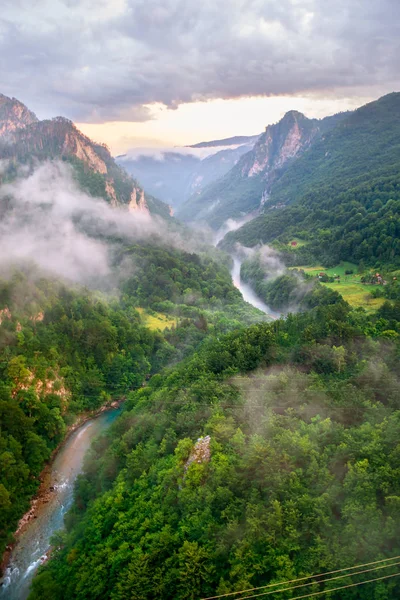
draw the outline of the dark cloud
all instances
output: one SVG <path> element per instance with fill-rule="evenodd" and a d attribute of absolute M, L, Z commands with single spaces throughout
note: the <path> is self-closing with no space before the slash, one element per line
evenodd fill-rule
<path fill-rule="evenodd" d="M 57 111 L 76 120 L 98 121 L 111 120 L 146 120 L 151 116 L 145 104 L 160 102 L 173 109 L 182 102 L 253 95 L 274 95 L 304 93 L 369 96 L 397 89 L 400 57 L 400 3 L 396 0 L 266 0 L 71 0 L 3 0 L 0 18 L 0 91 L 17 97 L 29 104 L 42 116 Z"/>

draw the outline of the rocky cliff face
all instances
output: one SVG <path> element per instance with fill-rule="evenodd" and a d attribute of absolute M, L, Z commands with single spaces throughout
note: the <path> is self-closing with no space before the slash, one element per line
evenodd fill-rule
<path fill-rule="evenodd" d="M 1 94 L 0 95 L 0 136 L 5 136 L 12 133 L 18 129 L 23 128 L 38 121 L 36 115 L 32 112 L 23 104 L 14 98 L 9 98 Z"/>
<path fill-rule="evenodd" d="M 62 117 L 41 121 L 19 101 L 0 95 L 0 159 L 6 159 L 11 164 L 21 163 L 32 165 L 36 161 L 59 159 L 69 161 L 77 173 L 77 180 L 85 190 L 93 195 L 102 196 L 113 206 L 127 206 L 130 212 L 136 211 L 159 214 L 169 218 L 169 207 L 152 197 L 147 195 L 138 183 L 120 167 L 115 162 L 106 146 L 95 143 L 86 136 L 69 120 Z"/>
<path fill-rule="evenodd" d="M 336 124 L 337 117 L 320 120 L 314 119 L 309 119 L 297 111 L 290 111 L 277 123 L 267 127 L 264 133 L 259 137 L 252 150 L 243 155 L 234 167 L 222 178 L 198 194 L 193 195 L 178 213 L 178 217 L 187 220 L 203 220 L 216 229 L 220 227 L 229 218 L 239 219 L 246 215 L 258 210 L 268 199 L 271 188 L 280 177 L 291 162 L 304 153 L 323 133 Z"/>
<path fill-rule="evenodd" d="M 90 140 L 86 139 L 81 135 L 79 133 L 74 126 L 75 131 L 73 130 L 65 134 L 65 140 L 62 149 L 62 155 L 72 155 L 81 160 L 95 172 L 107 175 L 107 167 L 104 161 L 97 155 L 90 142 Z M 107 179 L 107 183 L 112 187 L 112 182 Z"/>
<path fill-rule="evenodd" d="M 307 118 L 302 114 L 296 111 L 290 111 L 276 124 L 268 126 L 258 141 L 255 145 L 253 150 L 244 156 L 239 166 L 240 168 L 242 177 L 253 177 L 258 175 L 262 175 L 263 180 L 267 181 L 268 175 L 275 170 L 283 167 L 287 162 L 300 154 L 309 147 L 313 140 L 318 134 L 320 130 L 317 120 L 311 120 Z"/>

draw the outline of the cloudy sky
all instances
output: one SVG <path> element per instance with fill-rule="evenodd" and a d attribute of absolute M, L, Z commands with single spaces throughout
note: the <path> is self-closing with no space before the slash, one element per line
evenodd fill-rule
<path fill-rule="evenodd" d="M 293 107 L 312 116 L 321 116 L 356 106 L 390 91 L 399 90 L 400 34 L 400 0 L 1 0 L 0 21 L 0 92 L 20 98 L 42 118 L 61 114 L 75 120 L 87 134 L 110 144 L 116 153 L 130 146 L 185 143 L 237 134 L 255 134 Z"/>

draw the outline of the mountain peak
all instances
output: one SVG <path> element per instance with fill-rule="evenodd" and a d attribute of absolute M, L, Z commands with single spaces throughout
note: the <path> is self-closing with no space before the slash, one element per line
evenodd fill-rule
<path fill-rule="evenodd" d="M 4 135 L 12 133 L 18 129 L 24 128 L 29 125 L 38 122 L 36 115 L 25 106 L 25 105 L 15 98 L 10 98 L 0 93 L 0 135 Z"/>
<path fill-rule="evenodd" d="M 268 132 L 272 128 L 276 128 L 277 126 L 290 124 L 294 122 L 303 121 L 311 121 L 304 114 L 296 110 L 288 110 L 284 115 L 278 122 L 265 126 L 265 132 Z"/>
<path fill-rule="evenodd" d="M 287 111 L 282 119 L 282 120 L 293 119 L 297 120 L 300 119 L 305 119 L 309 120 L 304 114 L 299 111 L 295 110 L 289 110 L 291 111 Z"/>
<path fill-rule="evenodd" d="M 283 117 L 278 123 L 267 126 L 264 133 L 255 145 L 253 151 L 244 157 L 242 168 L 242 176 L 252 177 L 263 173 L 266 180 L 270 177 L 270 171 L 280 168 L 289 160 L 306 149 L 311 142 L 318 131 L 314 120 L 310 120 L 297 110 L 292 110 L 285 113 Z"/>
<path fill-rule="evenodd" d="M 74 123 L 69 119 L 65 117 L 61 116 L 57 116 L 52 119 L 50 119 L 54 122 L 64 124 L 72 127 L 75 129 L 77 129 Z"/>

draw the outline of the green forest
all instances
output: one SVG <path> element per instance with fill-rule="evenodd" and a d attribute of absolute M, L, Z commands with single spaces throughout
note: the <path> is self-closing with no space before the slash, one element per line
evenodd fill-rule
<path fill-rule="evenodd" d="M 333 302 L 270 324 L 261 324 L 205 341 L 195 353 L 180 364 L 153 377 L 145 388 L 129 394 L 122 416 L 94 446 L 76 487 L 74 508 L 66 518 L 66 530 L 55 537 L 52 559 L 34 580 L 31 600 L 52 596 L 56 600 L 102 598 L 119 599 L 194 599 L 236 591 L 399 555 L 400 500 L 398 431 L 400 414 L 398 377 L 400 306 L 387 307 L 371 317 L 335 298 Z M 330 599 L 396 599 L 400 593 L 399 583 L 389 580 L 330 595 Z M 313 583 L 304 593 L 324 590 L 323 584 Z"/>
<path fill-rule="evenodd" d="M 79 414 L 96 410 L 115 399 L 124 399 L 129 392 L 140 387 L 146 379 L 167 364 L 175 363 L 192 352 L 211 333 L 224 333 L 264 319 L 260 312 L 243 302 L 238 291 L 233 287 L 227 267 L 208 258 L 158 246 L 135 246 L 127 249 L 115 260 L 127 269 L 129 261 L 135 264 L 133 277 L 127 277 L 121 281 L 121 288 L 107 294 L 69 286 L 44 277 L 38 272 L 30 275 L 18 270 L 9 278 L 0 280 L 0 420 L 1 424 L 0 435 L 0 550 L 3 551 L 39 484 L 39 475 L 44 465 Z M 141 306 L 156 307 L 177 316 L 177 325 L 161 333 L 145 327 L 136 308 Z"/>
<path fill-rule="evenodd" d="M 293 269 L 277 277 L 268 277 L 257 253 L 253 258 L 244 261 L 241 267 L 241 278 L 253 288 L 259 298 L 274 310 L 282 310 L 286 312 L 292 312 L 303 311 L 314 307 L 342 302 L 343 298 L 339 292 L 328 288 L 321 285 L 318 280 L 307 275 L 303 270 Z"/>
<path fill-rule="evenodd" d="M 64 436 L 77 414 L 97 409 L 112 399 L 123 397 L 129 390 L 140 386 L 145 377 L 159 360 L 165 341 L 142 326 L 136 310 L 113 303 L 106 303 L 83 291 L 72 291 L 59 284 L 43 279 L 35 281 L 18 271 L 9 281 L 2 281 L 0 285 L 1 310 L 0 340 L 1 416 L 0 445 L 0 486 L 1 496 L 0 541 L 2 551 L 7 542 L 9 533 L 15 530 L 17 522 L 29 505 L 29 499 L 38 487 L 38 477 L 46 461 Z"/>
<path fill-rule="evenodd" d="M 260 216 L 225 237 L 218 249 L 207 245 L 209 231 L 194 231 L 170 217 L 168 206 L 146 195 L 150 218 L 157 226 L 140 236 L 115 227 L 97 229 L 96 219 L 71 217 L 71 231 L 99 244 L 107 257 L 106 275 L 90 274 L 86 287 L 21 263 L 1 266 L 0 287 L 0 552 L 15 541 L 17 525 L 39 488 L 41 472 L 74 427 L 118 400 L 122 413 L 94 442 L 74 487 L 74 503 L 64 517 L 65 528 L 54 535 L 48 557 L 33 580 L 28 600 L 201 600 L 264 597 L 295 599 L 312 594 L 331 600 L 399 600 L 400 582 L 392 565 L 384 563 L 371 573 L 338 575 L 325 582 L 319 575 L 400 556 L 400 191 L 397 95 L 390 95 L 355 112 L 334 116 L 309 149 L 278 172 Z M 1 174 L 3 184 L 21 176 L 20 161 L 33 169 L 38 162 L 57 159 L 70 163 L 77 186 L 91 196 L 111 201 L 105 185 L 112 183 L 119 203 L 127 204 L 135 182 L 116 165 L 107 148 L 84 137 L 69 120 L 35 121 L 13 133 L 13 143 L 0 145 L 7 162 Z M 261 176 L 253 183 L 217 182 L 233 212 L 222 217 L 243 216 L 265 183 Z M 276 320 L 245 302 L 231 279 L 241 255 L 240 277 L 270 307 L 285 314 Z M 65 151 L 64 141 L 71 132 L 107 164 L 107 175 L 96 170 L 75 151 Z M 369 297 L 360 306 L 343 296 L 346 283 Z M 13 197 L 3 196 L 0 217 L 13 215 Z M 284 592 L 264 587 L 299 579 L 301 584 Z M 280 264 L 269 274 L 267 258 Z M 262 254 L 262 244 L 272 245 L 268 257 Z M 379 575 L 388 578 L 358 586 Z"/>
<path fill-rule="evenodd" d="M 317 262 L 331 267 L 341 261 L 363 262 L 367 265 L 377 266 L 384 265 L 398 267 L 400 254 L 400 179 L 397 166 L 390 174 L 345 190 L 326 187 L 309 193 L 293 205 L 277 210 L 273 210 L 245 225 L 236 232 L 228 233 L 222 244 L 224 249 L 232 248 L 237 241 L 249 248 L 258 244 L 277 242 L 285 244 L 296 236 L 308 243 L 294 252 L 284 252 L 287 264 L 299 265 L 310 264 Z"/>

